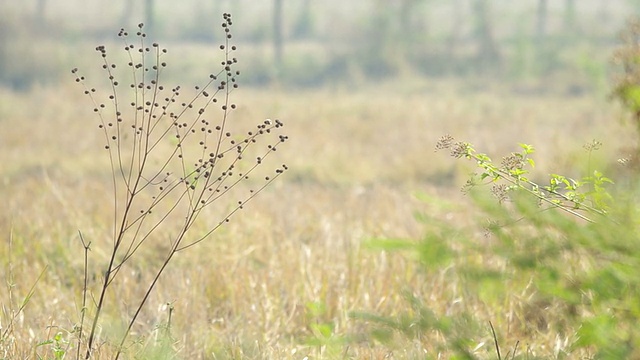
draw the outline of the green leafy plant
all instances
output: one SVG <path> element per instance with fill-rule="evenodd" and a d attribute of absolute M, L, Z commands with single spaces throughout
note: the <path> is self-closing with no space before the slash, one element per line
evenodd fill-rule
<path fill-rule="evenodd" d="M 622 72 L 618 77 L 614 85 L 611 97 L 621 102 L 632 114 L 636 129 L 640 133 L 640 44 L 639 40 L 640 30 L 640 19 L 635 18 L 630 21 L 620 35 L 622 42 L 622 46 L 614 52 L 613 61 L 617 64 L 622 67 Z"/>
<path fill-rule="evenodd" d="M 303 341 L 305 345 L 315 348 L 318 357 L 325 357 L 332 358 L 337 357 L 341 353 L 343 346 L 346 342 L 345 338 L 336 334 L 334 322 L 327 319 L 326 306 L 323 302 L 310 302 L 306 304 L 306 310 L 308 319 L 310 335 Z"/>
<path fill-rule="evenodd" d="M 613 53 L 613 63 L 619 66 L 618 73 L 613 82 L 610 98 L 621 103 L 631 116 L 631 120 L 635 128 L 637 135 L 640 136 L 640 43 L 640 18 L 633 18 L 629 22 L 620 35 L 622 45 Z M 628 155 L 619 161 L 629 167 L 636 173 L 639 168 L 639 158 L 640 147 L 636 143 L 633 148 L 628 150 Z"/>
<path fill-rule="evenodd" d="M 422 240 L 381 239 L 371 243 L 386 251 L 409 251 L 428 275 L 447 285 L 443 291 L 462 294 L 466 307 L 444 310 L 423 300 L 423 296 L 411 293 L 406 297 L 415 311 L 390 316 L 354 313 L 355 318 L 374 324 L 371 333 L 374 338 L 393 339 L 392 334 L 421 343 L 430 353 L 431 358 L 442 356 L 467 359 L 484 358 L 491 350 L 485 325 L 490 323 L 495 355 L 500 356 L 498 334 L 509 333 L 523 343 L 535 342 L 535 336 L 554 336 L 563 345 L 546 355 L 551 357 L 586 356 L 607 359 L 632 358 L 640 354 L 640 337 L 634 329 L 640 317 L 640 278 L 636 270 L 640 265 L 640 242 L 637 236 L 638 209 L 632 189 L 626 189 L 623 196 L 612 195 L 608 189 L 612 181 L 588 165 L 588 174 L 578 180 L 559 174 L 551 174 L 546 185 L 530 180 L 534 150 L 530 145 L 520 144 L 520 151 L 504 157 L 498 165 L 486 154 L 477 153 L 469 143 L 457 142 L 450 136 L 444 136 L 437 145 L 438 150 L 448 149 L 453 157 L 472 160 L 480 172 L 472 176 L 463 189 L 471 197 L 473 208 L 464 208 L 465 212 L 472 211 L 478 219 L 469 224 L 454 223 L 434 217 L 439 211 L 433 209 L 417 215 L 426 230 Z M 450 210 L 456 206 L 422 195 L 421 199 L 432 208 L 446 206 Z M 589 156 L 602 145 L 598 141 L 585 145 Z M 482 304 L 483 312 L 472 311 L 471 304 Z M 513 358 L 517 350 L 517 341 L 510 353 Z M 514 314 L 505 319 L 505 311 Z"/>
<path fill-rule="evenodd" d="M 266 161 L 288 137 L 279 133 L 283 125 L 282 121 L 266 119 L 247 131 L 233 121 L 232 114 L 237 107 L 231 100 L 231 94 L 238 86 L 239 71 L 235 70 L 237 59 L 232 56 L 237 47 L 231 44 L 231 14 L 224 14 L 223 29 L 226 41 L 220 47 L 224 56 L 219 73 L 209 75 L 208 81 L 187 93 L 188 98 L 181 100 L 184 95 L 180 86 L 165 88 L 162 76 L 167 65 L 162 56 L 168 51 L 155 43 L 148 46 L 142 23 L 136 33 L 134 42 L 130 42 L 128 33 L 123 29 L 117 34 L 122 38 L 127 59 L 124 69 L 109 60 L 106 46 L 95 47 L 101 57 L 110 93 L 103 99 L 94 88 L 87 87 L 85 78 L 75 68 L 76 81 L 86 87 L 84 92 L 93 101 L 99 121 L 98 127 L 104 136 L 104 148 L 109 160 L 112 175 L 113 197 L 112 241 L 105 245 L 86 241 L 81 237 L 85 251 L 85 287 L 78 339 L 78 351 L 84 345 L 86 359 L 91 358 L 99 340 L 111 343 L 111 339 L 98 340 L 98 326 L 109 300 L 108 295 L 122 270 L 140 259 L 144 248 L 153 247 L 164 252 L 142 296 L 138 300 L 133 312 L 123 325 L 122 337 L 115 344 L 115 359 L 119 358 L 125 349 L 126 342 L 152 292 L 174 256 L 206 240 L 287 169 L 285 164 L 265 173 L 259 173 Z M 103 276 L 92 307 L 87 300 L 87 264 L 97 267 Z M 90 246 L 103 246 L 110 254 L 105 264 L 97 263 L 87 257 Z M 91 322 L 86 327 L 85 318 Z"/>
<path fill-rule="evenodd" d="M 50 350 L 53 355 L 53 360 L 63 360 L 67 354 L 70 344 L 67 338 L 65 338 L 63 332 L 57 332 L 51 339 L 41 342 L 36 345 L 36 348 L 43 347 L 50 347 Z M 38 359 L 44 359 L 38 355 Z"/>
<path fill-rule="evenodd" d="M 536 198 L 539 202 L 564 211 L 583 220 L 593 221 L 588 215 L 606 215 L 608 206 L 608 202 L 611 198 L 604 185 L 614 183 L 600 172 L 596 170 L 579 180 L 574 179 L 558 174 L 550 174 L 548 184 L 541 184 L 531 181 L 528 176 L 531 170 L 535 165 L 535 161 L 530 157 L 534 152 L 534 147 L 526 144 L 519 144 L 521 151 L 512 153 L 503 158 L 500 165 L 495 164 L 487 154 L 477 153 L 470 143 L 462 142 L 457 142 L 449 134 L 442 137 L 436 145 L 436 150 L 450 149 L 450 155 L 456 158 L 464 158 L 475 161 L 481 174 L 475 174 L 467 183 L 466 188 L 472 187 L 487 181 L 492 185 L 492 193 L 502 202 L 508 198 L 509 192 L 520 190 Z M 598 149 L 601 144 L 595 141 L 585 146 L 589 154 L 594 150 Z"/>
<path fill-rule="evenodd" d="M 393 348 L 397 334 L 404 338 L 424 344 L 430 354 L 447 354 L 452 359 L 473 359 L 472 349 L 477 344 L 472 344 L 472 339 L 480 334 L 481 328 L 471 314 L 467 312 L 457 313 L 453 315 L 439 314 L 430 308 L 426 301 L 410 291 L 406 291 L 403 295 L 409 306 L 407 311 L 403 311 L 393 316 L 383 316 L 364 312 L 354 311 L 350 315 L 353 320 L 374 324 L 371 334 L 371 338 Z M 426 358 L 437 358 L 437 355 L 430 355 Z"/>

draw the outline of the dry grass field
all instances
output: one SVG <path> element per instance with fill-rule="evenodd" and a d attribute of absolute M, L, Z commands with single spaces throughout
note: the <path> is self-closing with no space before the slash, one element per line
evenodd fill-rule
<path fill-rule="evenodd" d="M 0 359 L 132 359 L 601 359 L 640 358 L 640 296 L 637 173 L 617 160 L 637 156 L 638 133 L 628 111 L 640 109 L 638 25 L 617 57 L 626 65 L 626 80 L 616 77 L 624 66 L 610 62 L 626 17 L 640 10 L 634 1 L 499 2 L 479 1 L 291 1 L 278 15 L 276 1 L 157 1 L 155 13 L 134 2 L 59 1 L 0 2 L 5 14 L 0 25 Z M 130 81 L 148 96 L 158 83 L 124 77 L 160 64 L 163 87 L 182 86 L 179 103 L 198 93 L 193 86 L 219 68 L 221 56 L 237 56 L 208 90 L 221 102 L 193 108 L 177 121 L 138 123 L 139 115 L 162 107 L 126 92 Z M 468 143 L 512 177 L 512 188 L 490 186 L 505 180 L 457 147 L 460 160 L 451 156 L 439 140 L 446 135 Z M 115 99 L 95 45 L 103 44 L 118 67 L 104 66 L 123 82 Z M 170 51 L 130 72 L 138 48 L 156 50 L 152 38 Z M 125 47 L 111 30 L 138 25 L 142 18 L 150 31 L 146 43 L 133 30 Z M 202 203 L 196 194 L 222 189 L 227 178 L 239 179 L 226 196 Z M 482 165 L 489 174 L 479 192 L 461 192 Z M 282 132 L 276 151 L 261 141 Z M 222 10 L 234 13 L 233 41 L 224 40 L 232 21 Z M 536 152 L 517 158 L 522 144 L 532 144 Z M 238 90 L 228 86 L 237 69 L 241 70 Z M 150 129 L 170 129 L 156 137 L 139 135 Z M 104 110 L 82 91 L 108 103 Z M 98 307 L 105 278 L 108 285 L 103 305 Z M 228 110 L 230 116 L 223 129 L 215 129 Z M 132 111 L 118 116 L 111 103 Z M 194 246 L 180 248 L 210 232 L 216 230 Z M 93 339 L 90 322 L 100 312 Z M 570 215 L 585 210 L 591 221 Z M 244 140 L 260 133 L 255 147 Z M 627 101 L 625 110 L 610 94 Z M 141 163 L 163 171 L 135 168 Z M 617 183 L 606 183 L 596 169 Z M 281 26 L 284 50 L 277 45 Z M 536 166 L 527 174 L 529 156 Z M 509 199 L 491 197 L 509 191 Z M 255 129 L 268 123 L 269 133 Z M 136 197 L 129 209 L 124 199 Z"/>
<path fill-rule="evenodd" d="M 448 315 L 471 309 L 483 322 L 468 347 L 478 358 L 497 358 L 488 321 L 493 323 L 505 353 L 519 343 L 518 356 L 523 359 L 589 356 L 588 352 L 570 353 L 574 334 L 557 334 L 555 323 L 563 322 L 564 311 L 536 301 L 536 293 L 517 282 L 498 306 L 491 306 L 476 296 L 464 293 L 446 275 L 456 271 L 456 262 L 438 271 L 427 271 L 407 252 L 388 252 L 368 246 L 370 239 L 389 238 L 420 239 L 428 229 L 415 218 L 415 212 L 461 226 L 479 224 L 468 198 L 459 192 L 472 165 L 433 151 L 436 141 L 445 133 L 473 143 L 479 150 L 498 158 L 516 150 L 520 141 L 536 146 L 537 177 L 557 172 L 570 173 L 581 170 L 581 145 L 597 138 L 605 144 L 600 154 L 613 169 L 624 145 L 634 141 L 618 107 L 593 94 L 574 96 L 555 91 L 526 97 L 506 87 L 490 86 L 470 90 L 467 82 L 405 79 L 351 88 L 301 90 L 241 88 L 232 94 L 239 106 L 233 121 L 250 126 L 266 117 L 283 120 L 290 140 L 274 155 L 291 169 L 256 198 L 237 216 L 198 246 L 178 254 L 162 278 L 132 332 L 130 358 L 229 359 L 291 359 L 352 358 L 356 359 L 449 358 L 452 353 L 437 345 L 443 340 L 436 331 L 411 339 L 397 334 L 389 344 L 369 338 L 370 322 L 350 316 L 353 311 L 389 316 L 415 312 L 405 295 L 410 292 L 435 312 Z M 75 358 L 74 328 L 80 320 L 84 254 L 78 231 L 91 243 L 89 290 L 96 293 L 109 252 L 112 203 L 109 167 L 91 105 L 71 79 L 66 86 L 36 88 L 24 94 L 3 90 L 0 96 L 0 197 L 4 200 L 0 212 L 2 278 L 0 332 L 9 330 L 0 346 L 0 359 L 41 359 Z M 112 291 L 99 328 L 101 340 L 118 337 L 120 322 L 128 317 L 161 260 L 159 253 L 166 245 L 159 233 L 141 257 L 124 269 Z M 99 343 L 96 357 L 109 358 L 113 350 L 108 343 Z M 22 311 L 13 318 L 33 286 L 33 294 Z M 418 201 L 416 193 L 429 194 L 431 202 Z"/>

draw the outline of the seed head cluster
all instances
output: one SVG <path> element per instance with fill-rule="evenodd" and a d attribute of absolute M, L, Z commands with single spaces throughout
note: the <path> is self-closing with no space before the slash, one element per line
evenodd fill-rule
<path fill-rule="evenodd" d="M 461 158 L 468 155 L 470 150 L 470 144 L 463 142 L 455 142 L 455 139 L 450 135 L 445 135 L 439 139 L 439 140 L 436 144 L 435 149 L 436 151 L 441 150 L 450 149 L 450 156 L 457 158 Z"/>
<path fill-rule="evenodd" d="M 516 170 L 520 170 L 524 168 L 526 162 L 522 155 L 518 153 L 511 153 L 510 155 L 503 158 L 501 164 L 502 169 L 509 171 Z"/>
<path fill-rule="evenodd" d="M 502 203 L 506 201 L 509 197 L 508 198 L 509 187 L 505 184 L 493 184 L 491 188 L 491 193 L 498 199 L 499 203 Z"/>
<path fill-rule="evenodd" d="M 106 96 L 86 85 L 86 78 L 73 69 L 74 79 L 84 87 L 84 92 L 91 100 L 98 119 L 98 130 L 103 135 L 104 147 L 110 161 L 114 198 L 113 241 L 109 248 L 111 259 L 103 273 L 104 279 L 86 339 L 86 359 L 91 358 L 94 345 L 98 340 L 97 329 L 106 294 L 124 265 L 131 262 L 145 243 L 151 242 L 163 261 L 130 319 L 113 358 L 118 359 L 133 326 L 160 276 L 176 253 L 202 242 L 288 169 L 285 163 L 269 168 L 274 153 L 289 138 L 281 133 L 283 123 L 277 119 L 260 120 L 253 126 L 238 125 L 233 114 L 239 107 L 231 101 L 232 92 L 237 89 L 240 72 L 235 69 L 238 61 L 233 55 L 237 48 L 231 44 L 231 14 L 224 14 L 222 26 L 225 36 L 221 49 L 222 59 L 218 72 L 210 74 L 207 80 L 192 89 L 183 90 L 180 86 L 164 86 L 164 75 L 168 66 L 164 59 L 168 51 L 155 42 L 148 46 L 143 23 L 132 36 L 123 28 L 118 33 L 127 59 L 124 64 L 112 62 L 108 49 L 102 45 L 96 47 L 108 90 Z M 167 241 L 169 246 L 157 247 L 157 240 Z M 83 335 L 81 320 L 78 343 Z M 217 205 L 210 211 L 203 211 L 212 205 Z M 193 231 L 196 224 L 202 224 Z"/>
<path fill-rule="evenodd" d="M 224 13 L 221 26 L 225 35 L 224 42 L 219 47 L 223 55 L 218 72 L 210 74 L 206 82 L 186 92 L 180 86 L 166 87 L 162 85 L 163 73 L 168 66 L 163 57 L 168 52 L 157 43 L 147 46 L 144 24 L 139 24 L 134 36 L 122 28 L 118 33 L 127 59 L 124 66 L 111 62 L 107 48 L 101 44 L 95 48 L 102 60 L 102 68 L 111 91 L 104 98 L 93 88 L 87 86 L 85 78 L 74 68 L 75 81 L 84 86 L 84 93 L 94 102 L 93 110 L 99 117 L 98 129 L 104 134 L 104 148 L 108 151 L 112 166 L 130 196 L 155 189 L 153 196 L 140 209 L 141 217 L 151 213 L 159 204 L 175 198 L 168 194 L 178 194 L 177 198 L 187 202 L 191 215 L 197 215 L 205 207 L 218 201 L 239 183 L 248 180 L 289 137 L 280 133 L 283 124 L 279 119 L 259 121 L 251 130 L 239 132 L 232 115 L 239 107 L 231 101 L 231 94 L 238 86 L 239 71 L 234 68 L 239 61 L 233 55 L 237 47 L 231 44 L 232 16 Z M 270 173 L 261 175 L 263 180 L 236 202 L 236 210 L 240 209 L 260 191 L 288 169 L 283 163 Z M 126 89 L 121 86 L 126 83 Z"/>
<path fill-rule="evenodd" d="M 443 136 L 442 136 L 436 144 L 436 151 L 439 150 L 450 149 L 454 142 L 454 138 L 450 135 L 448 134 Z"/>

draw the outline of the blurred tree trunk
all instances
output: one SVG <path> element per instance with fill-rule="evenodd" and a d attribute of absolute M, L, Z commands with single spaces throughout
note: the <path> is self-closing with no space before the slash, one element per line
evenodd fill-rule
<path fill-rule="evenodd" d="M 413 22 L 414 22 L 415 13 L 417 6 L 421 0 L 402 0 L 400 3 L 400 7 L 398 23 L 400 24 L 401 34 L 407 37 L 411 35 L 414 26 Z"/>
<path fill-rule="evenodd" d="M 222 18 L 222 11 L 219 11 L 221 0 L 192 0 L 191 13 L 190 20 L 192 24 L 188 32 L 188 36 L 198 41 L 207 41 L 214 42 L 217 36 L 218 29 L 220 29 L 218 21 Z"/>
<path fill-rule="evenodd" d="M 314 20 L 313 15 L 311 9 L 311 0 L 302 0 L 301 8 L 294 27 L 293 33 L 296 38 L 302 39 L 307 38 L 313 35 L 314 29 L 313 30 L 314 24 L 313 25 Z"/>
<path fill-rule="evenodd" d="M 39 23 L 39 26 L 41 23 L 42 25 L 45 20 L 46 8 L 46 0 L 37 0 L 36 7 L 36 19 Z"/>
<path fill-rule="evenodd" d="M 400 0 L 396 23 L 393 29 L 393 39 L 399 46 L 397 54 L 401 56 L 397 60 L 397 65 L 399 70 L 408 69 L 416 65 L 424 66 L 425 60 L 432 56 L 438 51 L 433 42 L 428 41 L 431 23 L 430 22 L 428 4 L 429 0 Z"/>
<path fill-rule="evenodd" d="M 480 70 L 487 70 L 491 68 L 497 68 L 501 57 L 493 34 L 492 23 L 490 12 L 490 5 L 489 0 L 475 0 L 474 3 L 473 10 L 475 14 L 475 32 L 478 49 L 476 59 Z"/>
<path fill-rule="evenodd" d="M 600 8 L 598 11 L 599 18 L 600 24 L 605 25 L 611 20 L 612 16 L 610 12 L 610 5 L 611 5 L 609 1 L 600 1 Z"/>
<path fill-rule="evenodd" d="M 537 15 L 536 24 L 536 42 L 538 46 L 542 46 L 543 43 L 546 36 L 547 28 L 548 5 L 547 0 L 539 0 L 538 3 Z"/>
<path fill-rule="evenodd" d="M 451 0 L 452 7 L 451 28 L 449 37 L 447 43 L 447 58 L 451 59 L 450 65 L 451 65 L 456 55 L 458 45 L 460 38 L 461 30 L 463 23 L 463 11 L 462 0 Z"/>
<path fill-rule="evenodd" d="M 547 40 L 548 6 L 548 0 L 539 0 L 536 19 L 534 40 L 535 58 L 535 68 L 541 73 L 547 73 L 550 69 L 552 53 L 550 51 L 550 47 Z"/>
<path fill-rule="evenodd" d="M 428 30 L 425 25 L 424 27 L 426 15 L 424 9 L 420 9 L 420 5 L 424 5 L 427 0 L 402 0 L 400 3 L 400 8 L 398 13 L 399 17 L 398 22 L 400 26 L 399 27 L 400 32 L 398 37 L 400 41 L 412 42 L 415 38 L 424 37 Z M 417 23 L 417 20 L 423 21 L 422 24 Z"/>
<path fill-rule="evenodd" d="M 121 13 L 119 22 L 121 27 L 126 27 L 130 24 L 131 16 L 133 13 L 133 9 L 134 1 L 132 0 L 124 0 L 124 4 L 122 13 Z"/>
<path fill-rule="evenodd" d="M 145 32 L 149 35 L 155 35 L 155 23 L 154 19 L 155 11 L 155 0 L 145 0 L 145 5 L 144 9 L 145 13 L 144 15 L 145 23 Z"/>
<path fill-rule="evenodd" d="M 394 64 L 391 63 L 395 60 L 393 57 L 397 53 L 398 43 L 394 41 L 394 31 L 393 27 L 395 19 L 395 13 L 391 2 L 387 0 L 374 0 L 372 3 L 371 13 L 367 27 L 367 35 L 362 44 L 363 53 L 361 54 L 363 61 L 365 73 L 371 76 L 383 76 L 393 71 Z"/>
<path fill-rule="evenodd" d="M 400 50 L 402 58 L 398 60 L 402 62 L 406 61 L 409 55 L 410 50 L 414 41 L 413 41 L 416 34 L 413 23 L 414 13 L 416 9 L 417 1 L 415 0 L 401 0 L 400 4 L 400 8 L 398 12 L 399 17 L 397 20 L 397 24 L 399 24 L 398 33 L 394 34 L 393 38 L 397 41 L 400 46 Z"/>
<path fill-rule="evenodd" d="M 283 58 L 284 47 L 283 42 L 283 13 L 282 0 L 274 0 L 273 7 L 273 36 L 274 58 L 276 68 L 279 76 L 281 70 Z"/>
<path fill-rule="evenodd" d="M 572 34 L 575 30 L 576 11 L 575 6 L 575 0 L 565 0 L 565 6 L 563 24 L 564 29 L 565 33 Z"/>
<path fill-rule="evenodd" d="M 633 13 L 633 15 L 638 16 L 640 15 L 640 0 L 627 0 L 627 2 L 631 9 L 630 9 Z"/>

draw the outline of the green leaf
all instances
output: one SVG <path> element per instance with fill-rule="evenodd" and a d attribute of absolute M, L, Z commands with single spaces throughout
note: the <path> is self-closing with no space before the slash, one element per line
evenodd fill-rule
<path fill-rule="evenodd" d="M 624 102 L 634 111 L 640 110 L 640 86 L 636 85 L 628 85 L 622 89 L 621 94 Z"/>
<path fill-rule="evenodd" d="M 376 238 L 368 240 L 364 244 L 364 246 L 369 249 L 376 250 L 390 251 L 405 250 L 413 248 L 415 245 L 415 241 L 405 239 L 397 238 Z"/>
<path fill-rule="evenodd" d="M 585 320 L 577 333 L 578 337 L 574 345 L 581 347 L 595 346 L 597 347 L 604 346 L 612 340 L 612 334 L 615 334 L 616 323 L 610 315 L 599 315 Z"/>
<path fill-rule="evenodd" d="M 440 267 L 448 265 L 452 260 L 456 254 L 451 248 L 446 239 L 452 238 L 449 236 L 432 235 L 427 235 L 417 247 L 418 255 L 421 262 L 426 268 L 433 269 L 437 269 Z"/>
<path fill-rule="evenodd" d="M 530 145 L 522 143 L 519 144 L 519 146 L 525 151 L 522 151 L 526 154 L 530 154 L 535 152 L 534 147 Z"/>
<path fill-rule="evenodd" d="M 326 323 L 322 323 L 320 324 L 311 324 L 311 328 L 316 336 L 320 335 L 322 337 L 326 339 L 330 338 L 332 336 L 333 330 L 333 326 L 330 324 Z"/>
<path fill-rule="evenodd" d="M 315 301 L 317 302 L 309 302 L 305 305 L 310 314 L 314 317 L 318 317 L 322 315 L 326 312 L 326 306 L 324 303 Z"/>
<path fill-rule="evenodd" d="M 40 342 L 36 344 L 36 347 L 40 347 L 48 345 L 53 344 L 53 340 L 47 340 Z"/>
<path fill-rule="evenodd" d="M 476 154 L 475 156 L 476 160 L 480 161 L 481 162 L 491 163 L 491 159 L 485 154 Z"/>

